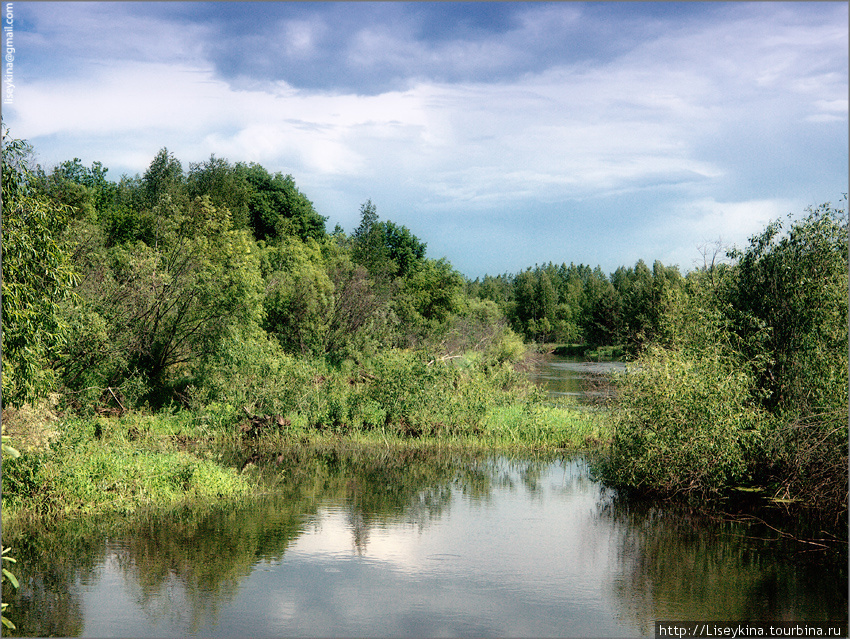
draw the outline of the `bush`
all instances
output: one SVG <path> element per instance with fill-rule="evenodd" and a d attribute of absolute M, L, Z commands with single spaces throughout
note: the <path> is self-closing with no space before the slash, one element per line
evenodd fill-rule
<path fill-rule="evenodd" d="M 707 495 L 716 493 L 747 478 L 754 452 L 760 440 L 760 429 L 764 422 L 764 413 L 751 404 L 751 379 L 739 362 L 721 352 L 696 354 L 650 346 L 627 372 L 616 377 L 618 390 L 614 436 L 609 456 L 603 463 L 602 474 L 608 484 L 654 493 Z"/>

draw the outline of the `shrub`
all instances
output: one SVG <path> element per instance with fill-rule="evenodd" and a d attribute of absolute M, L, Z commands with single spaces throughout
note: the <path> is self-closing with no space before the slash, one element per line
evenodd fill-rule
<path fill-rule="evenodd" d="M 752 380 L 735 358 L 723 354 L 719 348 L 713 353 L 689 353 L 680 349 L 665 350 L 651 345 L 626 373 L 619 375 L 614 437 L 609 456 L 603 463 L 602 475 L 609 484 L 654 493 L 715 494 L 747 477 L 753 452 L 759 441 L 765 414 L 751 403 Z"/>

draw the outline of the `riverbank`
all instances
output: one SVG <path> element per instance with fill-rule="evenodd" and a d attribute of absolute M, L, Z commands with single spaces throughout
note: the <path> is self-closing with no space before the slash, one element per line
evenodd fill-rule
<path fill-rule="evenodd" d="M 284 417 L 243 413 L 242 419 L 218 419 L 207 411 L 128 412 L 122 415 L 60 418 L 47 405 L 12 415 L 6 432 L 22 454 L 19 458 L 3 460 L 3 515 L 5 524 L 50 522 L 58 519 L 105 514 L 129 514 L 145 508 L 166 509 L 188 502 L 200 504 L 245 497 L 262 489 L 255 468 L 294 448 L 346 446 L 377 447 L 399 451 L 418 449 L 450 449 L 528 454 L 565 452 L 589 449 L 609 440 L 610 434 L 604 414 L 565 402 L 545 401 L 536 396 L 528 401 L 487 407 L 480 421 L 473 426 L 449 428 L 440 422 L 414 426 L 406 423 L 390 424 L 369 428 L 309 423 L 302 414 Z"/>

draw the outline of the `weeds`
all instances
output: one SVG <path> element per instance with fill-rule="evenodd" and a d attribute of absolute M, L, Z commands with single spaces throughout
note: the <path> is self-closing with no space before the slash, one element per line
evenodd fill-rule
<path fill-rule="evenodd" d="M 45 447 L 32 449 L 3 465 L 3 515 L 14 518 L 51 519 L 83 514 L 136 512 L 140 507 L 169 507 L 180 502 L 227 499 L 250 493 L 258 487 L 250 469 L 256 460 L 308 443 L 335 446 L 343 442 L 397 449 L 430 447 L 523 451 L 577 450 L 607 439 L 607 431 L 598 414 L 564 402 L 554 404 L 507 363 L 475 353 L 442 359 L 421 351 L 387 350 L 356 367 L 351 361 L 333 367 L 322 359 L 294 359 L 282 354 L 273 366 L 269 361 L 238 359 L 227 376 L 218 370 L 212 381 L 189 390 L 190 409 L 172 404 L 154 413 L 130 410 L 118 416 L 67 417 L 58 424 L 53 442 Z M 240 386 L 239 375 L 247 376 Z"/>

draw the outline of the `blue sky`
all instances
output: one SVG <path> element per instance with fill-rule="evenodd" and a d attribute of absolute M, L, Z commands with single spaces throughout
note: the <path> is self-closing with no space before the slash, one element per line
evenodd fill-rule
<path fill-rule="evenodd" d="M 468 277 L 519 271 L 536 263 L 585 263 L 608 272 L 641 259 L 692 268 L 701 261 L 699 245 L 717 240 L 741 246 L 770 220 L 828 201 L 838 202 L 848 188 L 848 4 L 843 2 L 611 3 L 356 2 L 346 3 L 95 2 L 89 3 L 14 2 L 14 102 L 2 111 L 13 136 L 29 139 L 46 168 L 73 157 L 104 163 L 112 179 L 144 172 L 158 150 L 166 146 L 185 166 L 215 156 L 261 164 L 271 171 L 290 173 L 321 214 L 350 232 L 357 224 L 360 204 L 371 198 L 380 217 L 405 225 L 428 245 L 428 257 L 445 257 Z"/>

